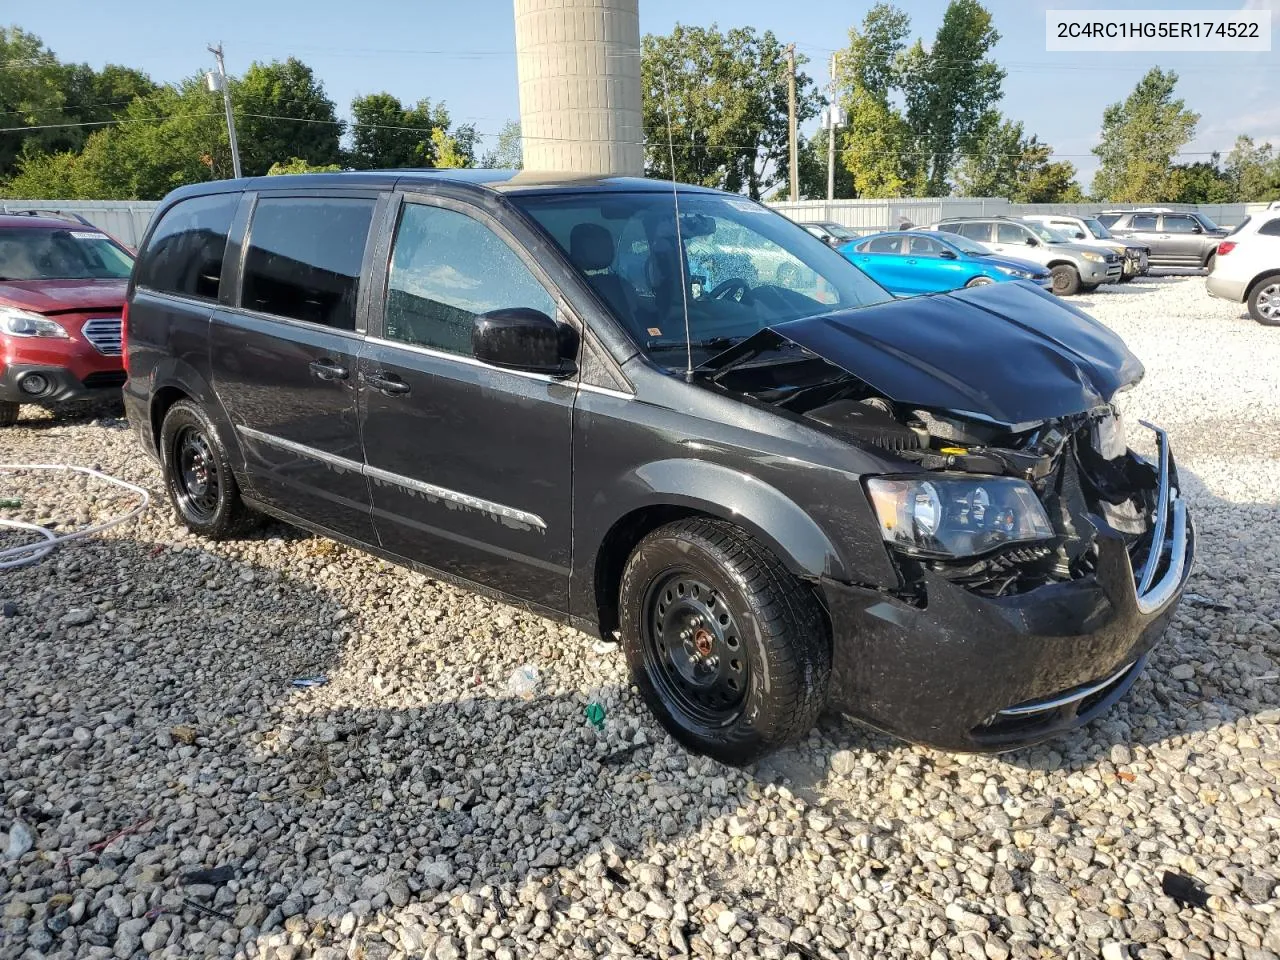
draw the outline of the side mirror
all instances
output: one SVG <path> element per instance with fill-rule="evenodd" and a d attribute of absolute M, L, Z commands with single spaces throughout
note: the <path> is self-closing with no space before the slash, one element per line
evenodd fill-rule
<path fill-rule="evenodd" d="M 940 253 L 939 256 L 944 259 L 954 260 L 958 258 L 956 253 L 949 249 L 943 248 Z"/>
<path fill-rule="evenodd" d="M 1204 232 L 1203 228 L 1199 223 L 1193 224 L 1192 232 L 1197 234 L 1201 234 Z"/>
<path fill-rule="evenodd" d="M 529 308 L 504 308 L 475 316 L 472 328 L 472 347 L 475 358 L 495 366 L 556 376 L 566 376 L 575 372 L 574 357 L 577 351 L 579 335 L 572 327 L 560 324 L 543 312 Z"/>
<path fill-rule="evenodd" d="M 1034 247 L 1039 245 L 1039 242 L 1037 238 L 1033 236 L 1028 236 L 1025 241 L 1026 245 Z"/>
<path fill-rule="evenodd" d="M 1086 239 L 1086 234 L 1077 230 L 1073 234 L 1073 239 Z"/>

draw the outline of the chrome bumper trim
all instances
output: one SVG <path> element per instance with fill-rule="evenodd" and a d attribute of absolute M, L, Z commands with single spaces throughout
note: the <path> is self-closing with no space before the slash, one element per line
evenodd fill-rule
<path fill-rule="evenodd" d="M 999 716 L 1016 717 L 1048 712 L 1055 710 L 1087 698 L 1115 683 L 1134 667 L 1137 661 L 1131 661 L 1106 678 L 1082 687 L 1077 687 L 1064 693 L 1047 698 L 1029 701 L 997 711 Z"/>
<path fill-rule="evenodd" d="M 1183 581 L 1186 572 L 1188 544 L 1193 532 L 1184 501 L 1177 489 L 1171 486 L 1169 442 L 1166 431 L 1146 421 L 1140 421 L 1141 425 L 1155 432 L 1159 454 L 1158 471 L 1158 498 L 1151 545 L 1147 559 L 1137 577 L 1137 607 L 1142 614 L 1150 614 L 1159 610 L 1170 600 Z M 1167 548 L 1169 557 L 1167 569 L 1158 582 L 1153 582 Z M 1167 540 L 1166 535 L 1171 523 L 1172 529 Z"/>

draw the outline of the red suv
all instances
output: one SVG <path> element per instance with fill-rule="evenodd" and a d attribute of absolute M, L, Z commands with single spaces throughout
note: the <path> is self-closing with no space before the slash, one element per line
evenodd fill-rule
<path fill-rule="evenodd" d="M 128 249 L 92 225 L 55 216 L 0 215 L 0 428 L 16 422 L 20 404 L 42 404 L 94 398 L 118 392 L 126 379 L 122 358 L 122 308 L 134 257 Z"/>

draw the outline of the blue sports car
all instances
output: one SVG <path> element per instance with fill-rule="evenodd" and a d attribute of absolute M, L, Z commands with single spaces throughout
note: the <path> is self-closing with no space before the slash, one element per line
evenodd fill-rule
<path fill-rule="evenodd" d="M 873 279 L 898 297 L 932 293 L 1002 281 L 1027 280 L 1045 289 L 1051 289 L 1051 274 L 1042 266 L 1035 262 L 995 255 L 979 244 L 960 235 L 927 231 L 896 231 L 870 235 L 837 248 L 843 255 Z"/>

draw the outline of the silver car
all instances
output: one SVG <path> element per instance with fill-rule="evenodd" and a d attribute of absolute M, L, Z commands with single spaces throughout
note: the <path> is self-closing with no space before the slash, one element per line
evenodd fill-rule
<path fill-rule="evenodd" d="M 1052 276 L 1052 291 L 1059 296 L 1067 296 L 1082 292 L 1091 292 L 1101 284 L 1120 282 L 1123 270 L 1121 257 L 1113 252 L 1094 249 L 1069 242 L 1064 236 L 1041 224 L 1007 217 L 947 218 L 936 224 L 933 229 L 959 234 L 982 244 L 993 252 L 1005 256 L 1034 261 L 1048 268 Z"/>

